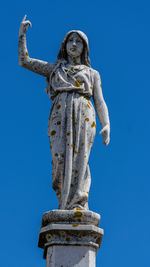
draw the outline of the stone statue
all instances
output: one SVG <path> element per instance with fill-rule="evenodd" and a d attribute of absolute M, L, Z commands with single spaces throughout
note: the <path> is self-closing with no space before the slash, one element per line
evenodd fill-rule
<path fill-rule="evenodd" d="M 25 15 L 21 23 L 19 34 L 19 64 L 23 67 L 28 69 L 36 73 L 46 77 L 47 85 L 46 90 L 53 102 L 51 108 L 48 125 L 48 134 L 50 141 L 50 146 L 52 157 L 52 185 L 56 193 L 59 203 L 59 209 L 66 210 L 72 210 L 76 208 L 88 210 L 88 198 L 91 181 L 89 166 L 89 156 L 94 140 L 96 130 L 95 111 L 90 99 L 93 97 L 96 111 L 102 127 L 100 134 L 102 134 L 104 145 L 108 145 L 110 140 L 110 127 L 108 111 L 102 93 L 100 74 L 90 66 L 88 39 L 83 32 L 74 30 L 67 33 L 62 42 L 57 58 L 56 63 L 50 63 L 40 60 L 30 58 L 27 50 L 26 41 L 26 33 L 28 26 L 31 26 L 31 22 L 27 20 Z"/>

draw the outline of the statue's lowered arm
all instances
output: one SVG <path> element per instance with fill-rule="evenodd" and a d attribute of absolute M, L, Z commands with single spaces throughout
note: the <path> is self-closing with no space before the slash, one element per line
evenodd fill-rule
<path fill-rule="evenodd" d="M 104 145 L 108 145 L 110 141 L 110 124 L 108 110 L 105 102 L 103 96 L 101 86 L 101 80 L 100 76 L 98 72 L 95 73 L 94 86 L 94 92 L 93 97 L 96 111 L 99 119 L 102 126 L 102 129 L 100 133 L 103 137 L 103 141 Z"/>
<path fill-rule="evenodd" d="M 30 58 L 28 53 L 26 41 L 26 32 L 29 25 L 31 28 L 31 22 L 28 20 L 26 20 L 26 15 L 25 15 L 21 23 L 19 33 L 19 65 L 25 68 L 43 76 L 48 77 L 55 64 L 53 63 L 48 63 L 48 62 L 32 58 Z"/>

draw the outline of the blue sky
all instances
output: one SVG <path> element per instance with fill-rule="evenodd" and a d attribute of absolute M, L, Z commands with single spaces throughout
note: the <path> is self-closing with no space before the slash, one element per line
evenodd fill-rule
<path fill-rule="evenodd" d="M 111 125 L 111 144 L 105 148 L 102 143 L 102 138 L 98 133 L 101 128 L 97 118 L 97 133 L 90 159 L 90 166 L 92 178 L 89 205 L 91 210 L 101 214 L 101 226 L 105 232 L 101 248 L 97 255 L 97 267 L 124 267 L 128 266 L 143 267 L 150 267 L 149 249 L 150 223 L 150 188 L 149 153 L 150 149 L 149 134 L 150 130 L 149 117 L 150 79 L 150 1 L 135 1 L 131 0 L 121 1 L 88 1 L 49 1 L 36 2 L 27 0 L 27 1 L 14 1 L 1 3 L 1 14 L 0 18 L 1 32 L 1 63 L 0 67 L 1 77 L 0 120 L 0 160 L 1 164 L 0 173 L 1 180 L 0 193 L 1 212 L 0 217 L 1 226 L 0 231 L 1 240 L 0 245 L 1 256 L 0 265 L 7 267 L 29 267 L 33 266 L 40 267 L 45 265 L 42 256 L 42 250 L 38 248 L 38 234 L 43 213 L 48 210 L 55 209 L 58 205 L 55 193 L 51 187 L 51 158 L 47 133 L 47 124 L 51 103 L 44 91 L 46 84 L 45 79 L 20 67 L 18 63 L 18 38 L 19 26 L 24 14 L 28 14 L 28 19 L 32 22 L 33 28 L 28 30 L 27 39 L 29 54 L 32 57 L 54 62 L 62 40 L 65 33 L 72 29 L 79 29 L 85 32 L 89 38 L 90 50 L 90 56 L 92 67 L 100 72 L 102 80 L 103 93 L 109 109 Z"/>

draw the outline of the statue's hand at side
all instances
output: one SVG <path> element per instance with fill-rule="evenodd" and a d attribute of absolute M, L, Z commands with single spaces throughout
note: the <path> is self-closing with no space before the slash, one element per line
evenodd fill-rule
<path fill-rule="evenodd" d="M 103 144 L 107 146 L 109 144 L 110 140 L 110 125 L 108 124 L 104 126 L 104 128 L 100 131 L 100 135 L 101 133 L 103 137 Z"/>
<path fill-rule="evenodd" d="M 28 26 L 32 27 L 32 25 L 30 21 L 28 20 L 26 20 L 27 15 L 25 15 L 21 23 L 19 31 L 19 36 L 25 35 L 27 31 L 28 27 Z"/>

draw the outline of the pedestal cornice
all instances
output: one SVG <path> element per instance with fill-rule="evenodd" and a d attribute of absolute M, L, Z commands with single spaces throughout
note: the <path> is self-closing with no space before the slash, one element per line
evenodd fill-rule
<path fill-rule="evenodd" d="M 96 213 L 90 211 L 80 210 L 53 210 L 43 214 L 42 223 L 41 229 L 40 229 L 38 246 L 44 249 L 44 258 L 46 258 L 47 250 L 48 247 L 53 246 L 89 246 L 94 248 L 97 250 L 100 246 L 104 232 L 101 228 L 97 227 L 99 223 L 100 219 L 100 215 Z"/>

